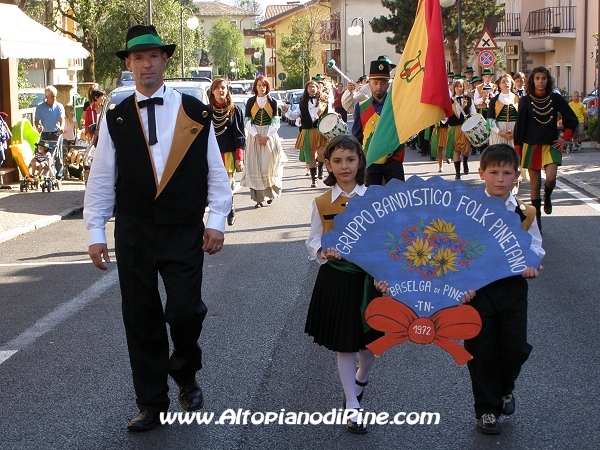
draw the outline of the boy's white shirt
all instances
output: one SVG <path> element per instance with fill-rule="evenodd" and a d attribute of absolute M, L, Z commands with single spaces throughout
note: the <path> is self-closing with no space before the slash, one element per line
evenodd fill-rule
<path fill-rule="evenodd" d="M 530 249 L 533 251 L 542 259 L 545 255 L 545 251 L 542 247 L 542 237 L 536 220 L 534 220 L 531 225 L 528 231 L 532 238 Z M 511 192 L 505 203 L 507 210 L 514 212 L 519 203 Z M 490 196 L 486 189 L 485 191 L 486 195 Z"/>

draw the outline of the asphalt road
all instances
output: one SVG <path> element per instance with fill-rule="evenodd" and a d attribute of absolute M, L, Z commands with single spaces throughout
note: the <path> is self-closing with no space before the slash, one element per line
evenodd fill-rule
<path fill-rule="evenodd" d="M 519 378 L 516 389 L 517 413 L 501 420 L 503 434 L 487 437 L 476 432 L 468 372 L 438 347 L 406 343 L 392 349 L 378 359 L 362 402 L 366 410 L 380 412 L 439 412 L 438 425 L 371 425 L 366 436 L 348 434 L 341 425 L 197 425 L 166 425 L 139 435 L 125 431 L 128 420 L 137 414 L 121 317 L 115 264 L 106 272 L 97 271 L 86 259 L 86 235 L 80 215 L 0 244 L 1 311 L 0 318 L 0 449 L 263 449 L 362 448 L 385 449 L 594 449 L 598 447 L 597 399 L 600 394 L 598 328 L 599 206 L 594 200 L 586 204 L 557 188 L 554 214 L 544 218 L 544 243 L 547 253 L 541 278 L 530 283 L 529 339 L 534 349 Z M 238 222 L 227 230 L 224 251 L 205 260 L 204 298 L 209 310 L 201 338 L 205 365 L 198 378 L 205 391 L 204 412 L 214 412 L 216 417 L 228 409 L 258 412 L 328 412 L 341 406 L 342 395 L 334 353 L 316 345 L 303 333 L 305 317 L 318 266 L 308 258 L 303 244 L 309 230 L 311 199 L 325 188 L 312 189 L 292 146 L 297 130 L 285 124 L 281 130 L 290 162 L 286 165 L 283 196 L 271 205 L 255 210 L 245 188 L 236 195 Z M 437 164 L 408 150 L 406 173 L 427 176 L 436 174 Z M 176 386 L 171 384 L 171 412 L 182 411 L 176 400 Z M 465 177 L 469 185 L 482 186 L 475 174 Z M 452 180 L 450 165 L 443 176 Z M 472 174 L 478 164 L 471 161 Z"/>

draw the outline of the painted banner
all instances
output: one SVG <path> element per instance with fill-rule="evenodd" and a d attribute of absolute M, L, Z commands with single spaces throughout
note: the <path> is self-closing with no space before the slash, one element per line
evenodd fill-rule
<path fill-rule="evenodd" d="M 460 345 L 448 339 L 467 339 L 478 334 L 481 324 L 478 313 L 470 306 L 460 304 L 466 290 L 476 290 L 498 279 L 521 274 L 528 267 L 540 267 L 540 258 L 530 249 L 531 235 L 521 228 L 520 215 L 507 209 L 502 199 L 488 196 L 482 188 L 470 188 L 460 180 L 449 182 L 436 175 L 426 180 L 414 175 L 406 181 L 392 180 L 385 186 L 370 186 L 363 197 L 355 197 L 348 202 L 346 212 L 336 215 L 333 229 L 322 237 L 322 248 L 335 247 L 343 258 L 358 265 L 376 279 L 388 281 L 392 300 L 384 297 L 371 302 L 364 317 L 372 328 L 391 333 L 368 347 L 379 355 L 392 345 L 408 340 L 418 343 L 453 347 L 454 353 L 446 348 L 461 364 L 472 358 Z"/>

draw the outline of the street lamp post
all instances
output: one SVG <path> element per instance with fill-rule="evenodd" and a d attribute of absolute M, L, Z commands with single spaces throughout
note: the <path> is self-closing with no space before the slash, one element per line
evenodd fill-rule
<path fill-rule="evenodd" d="M 277 72 L 276 57 L 272 56 L 269 59 L 270 64 L 272 61 L 273 65 L 273 85 L 272 83 L 273 89 L 275 89 L 277 77 Z"/>
<path fill-rule="evenodd" d="M 462 74 L 462 0 L 440 0 L 440 5 L 443 7 L 448 7 L 453 6 L 456 2 L 458 11 L 458 25 L 457 29 L 458 35 L 458 72 Z"/>
<path fill-rule="evenodd" d="M 180 3 L 180 43 L 181 47 L 180 51 L 181 61 L 181 76 L 185 78 L 185 67 L 184 58 L 185 54 L 184 49 L 184 36 L 183 19 L 184 11 L 188 11 L 192 16 L 186 20 L 186 24 L 187 28 L 193 30 L 198 28 L 199 24 L 199 19 L 193 15 L 194 11 L 190 8 Z"/>
<path fill-rule="evenodd" d="M 362 54 L 362 74 L 366 74 L 365 61 L 365 53 L 364 30 L 364 20 L 361 16 L 353 19 L 350 27 L 348 27 L 347 31 L 350 36 L 356 36 L 361 34 Z M 360 22 L 360 26 L 358 25 Z"/>

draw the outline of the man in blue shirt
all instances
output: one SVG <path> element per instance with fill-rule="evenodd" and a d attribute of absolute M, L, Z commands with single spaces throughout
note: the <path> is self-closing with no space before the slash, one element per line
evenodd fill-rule
<path fill-rule="evenodd" d="M 41 139 L 47 141 L 57 141 L 64 129 L 65 113 L 63 105 L 56 100 L 57 90 L 54 86 L 50 85 L 45 88 L 45 101 L 37 105 L 34 118 L 34 123 L 36 128 L 41 134 Z"/>

